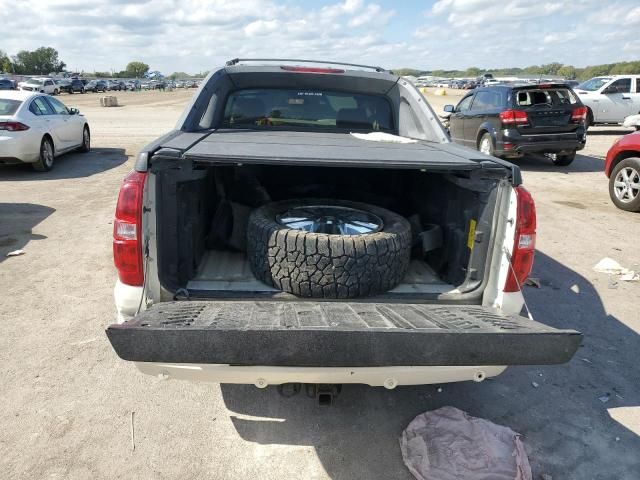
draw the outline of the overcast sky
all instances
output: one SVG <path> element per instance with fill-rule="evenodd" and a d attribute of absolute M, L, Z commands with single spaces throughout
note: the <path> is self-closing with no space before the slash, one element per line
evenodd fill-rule
<path fill-rule="evenodd" d="M 364 0 L 329 1 L 281 0 L 0 0 L 0 48 L 11 55 L 20 50 L 48 46 L 56 48 L 70 70 L 122 70 L 130 60 L 141 60 L 166 74 L 176 71 L 195 73 L 221 65 L 225 60 L 237 57 L 282 57 L 337 60 L 380 65 L 386 67 L 412 67 L 420 69 L 523 66 L 557 61 L 580 66 L 640 59 L 640 0 L 557 0 L 553 1 L 509 0 L 368 1 Z"/>

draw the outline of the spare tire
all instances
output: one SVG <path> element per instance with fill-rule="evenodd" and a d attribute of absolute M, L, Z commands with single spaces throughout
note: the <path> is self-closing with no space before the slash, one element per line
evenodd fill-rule
<path fill-rule="evenodd" d="M 250 214 L 247 230 L 247 254 L 253 274 L 266 284 L 301 297 L 320 298 L 356 298 L 383 293 L 398 285 L 406 273 L 410 261 L 411 241 L 411 228 L 409 222 L 401 216 L 383 208 L 367 204 L 348 201 L 320 199 L 275 201 L 256 209 Z"/>

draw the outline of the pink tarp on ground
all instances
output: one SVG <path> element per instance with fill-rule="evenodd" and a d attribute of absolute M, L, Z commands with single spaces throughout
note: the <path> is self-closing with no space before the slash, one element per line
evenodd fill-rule
<path fill-rule="evenodd" d="M 414 476 L 419 480 L 532 480 L 532 473 L 526 453 L 518 434 L 507 427 L 497 425 L 487 420 L 473 417 L 454 407 L 444 407 L 418 415 L 403 432 L 400 442 L 404 462 Z"/>

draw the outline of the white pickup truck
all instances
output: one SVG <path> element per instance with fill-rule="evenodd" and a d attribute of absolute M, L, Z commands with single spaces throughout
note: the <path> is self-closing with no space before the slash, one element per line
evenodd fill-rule
<path fill-rule="evenodd" d="M 174 130 L 146 147 L 121 187 L 115 216 L 113 249 L 119 277 L 114 291 L 119 321 L 107 328 L 108 339 L 121 359 L 134 362 L 142 372 L 166 378 L 252 384 L 262 387 L 292 383 L 319 384 L 358 383 L 386 387 L 485 379 L 499 374 L 509 365 L 567 363 L 582 341 L 578 331 L 553 329 L 520 314 L 524 304 L 521 288 L 534 260 L 536 217 L 532 196 L 523 188 L 518 166 L 452 143 L 423 96 L 410 83 L 380 68 L 290 61 L 258 65 L 234 59 L 205 79 Z"/>

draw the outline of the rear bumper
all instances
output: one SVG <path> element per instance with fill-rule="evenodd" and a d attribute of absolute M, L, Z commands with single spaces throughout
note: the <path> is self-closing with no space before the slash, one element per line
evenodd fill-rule
<path fill-rule="evenodd" d="M 526 153 L 569 153 L 583 149 L 586 143 L 586 136 L 584 128 L 580 128 L 577 132 L 553 134 L 527 135 L 522 135 L 515 130 L 503 130 L 502 139 L 496 142 L 496 154 L 503 156 L 515 155 L 514 156 L 522 155 Z"/>
<path fill-rule="evenodd" d="M 136 366 L 142 373 L 155 376 L 162 379 L 174 379 L 192 381 L 238 384 L 252 384 L 262 388 L 268 385 L 278 385 L 288 383 L 331 384 L 360 384 L 390 388 L 401 385 L 437 384 L 464 381 L 480 381 L 500 374 L 507 368 L 503 366 L 439 366 L 369 367 L 282 367 L 260 366 L 242 366 L 207 364 L 169 364 L 136 362 Z"/>
<path fill-rule="evenodd" d="M 519 316 L 507 316 L 490 307 L 470 306 L 312 302 L 193 301 L 159 303 L 127 322 L 110 326 L 106 333 L 114 349 L 121 358 L 128 361 L 188 364 L 223 364 L 241 366 L 310 367 L 383 367 L 554 364 L 567 362 L 573 355 L 581 342 L 581 334 L 572 330 L 557 330 Z"/>
<path fill-rule="evenodd" d="M 9 164 L 32 163 L 38 160 L 39 154 L 40 138 L 37 133 L 26 131 L 19 137 L 4 136 L 0 135 L 0 164 Z"/>

